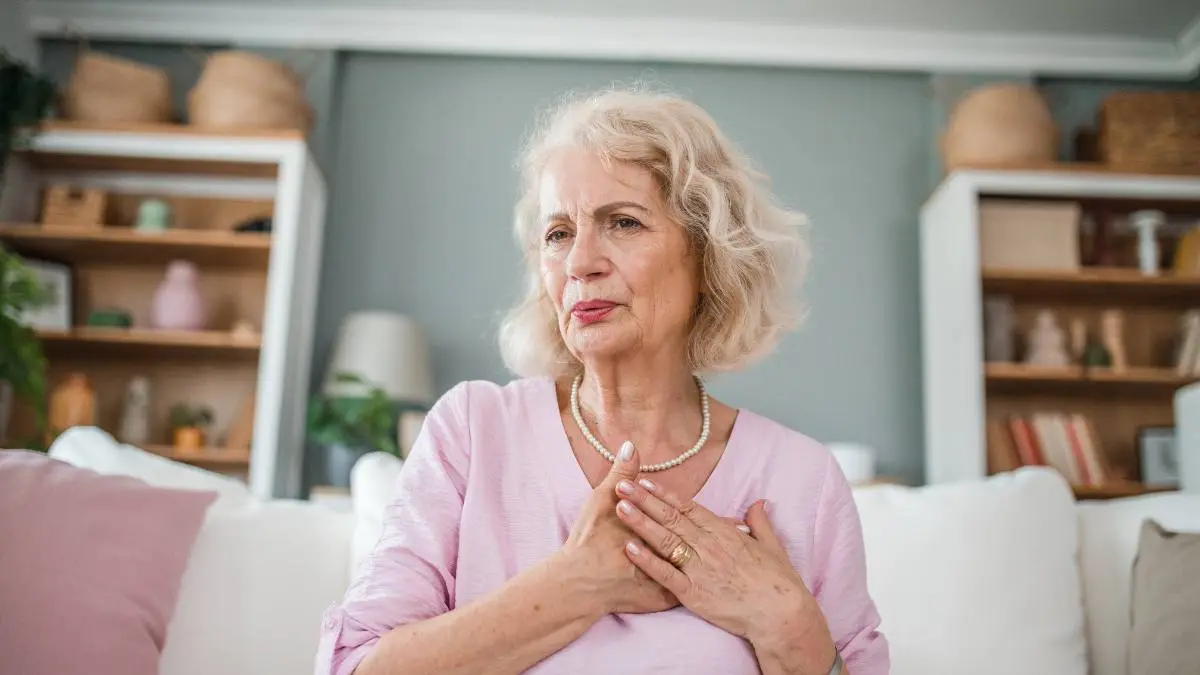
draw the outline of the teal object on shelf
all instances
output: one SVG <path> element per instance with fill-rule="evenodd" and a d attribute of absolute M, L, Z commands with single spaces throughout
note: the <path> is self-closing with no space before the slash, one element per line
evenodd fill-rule
<path fill-rule="evenodd" d="M 87 319 L 87 326 L 128 328 L 132 327 L 132 317 L 128 312 L 118 309 L 99 309 L 91 311 Z"/>
<path fill-rule="evenodd" d="M 164 232 L 170 227 L 171 213 L 171 208 L 165 201 L 158 199 L 146 199 L 140 203 L 135 229 L 140 232 Z"/>

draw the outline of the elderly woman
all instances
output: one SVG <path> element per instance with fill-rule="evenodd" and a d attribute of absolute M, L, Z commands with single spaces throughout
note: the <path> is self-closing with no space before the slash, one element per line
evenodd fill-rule
<path fill-rule="evenodd" d="M 525 183 L 514 226 L 529 265 L 528 290 L 501 328 L 501 350 L 518 379 L 504 386 L 476 380 L 457 385 L 434 405 L 404 468 L 379 541 L 341 601 L 326 614 L 317 671 L 337 675 L 536 673 L 574 675 L 775 673 L 880 675 L 889 671 L 888 647 L 868 588 L 860 526 L 851 491 L 830 453 L 816 441 L 752 412 L 711 398 L 698 374 L 737 368 L 768 352 L 795 320 L 793 286 L 808 259 L 798 216 L 774 204 L 750 167 L 704 112 L 689 102 L 665 95 L 614 91 L 566 104 L 540 129 L 525 156 Z"/>

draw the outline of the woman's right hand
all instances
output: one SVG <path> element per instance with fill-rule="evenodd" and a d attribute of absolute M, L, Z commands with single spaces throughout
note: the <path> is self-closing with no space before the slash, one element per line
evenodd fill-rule
<path fill-rule="evenodd" d="M 611 470 L 586 501 L 561 552 L 562 563 L 568 566 L 569 575 L 584 586 L 587 596 L 596 599 L 598 609 L 604 613 L 648 613 L 667 610 L 680 604 L 675 596 L 649 577 L 630 561 L 624 552 L 625 543 L 632 537 L 637 537 L 616 515 L 616 484 L 622 480 L 635 480 L 639 469 L 638 453 L 631 442 L 626 442 L 619 452 Z"/>

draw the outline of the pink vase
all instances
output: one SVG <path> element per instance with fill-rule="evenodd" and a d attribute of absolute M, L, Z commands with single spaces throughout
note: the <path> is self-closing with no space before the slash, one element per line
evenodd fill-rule
<path fill-rule="evenodd" d="M 176 330 L 204 330 L 207 319 L 203 301 L 198 286 L 198 271 L 194 264 L 181 260 L 175 260 L 170 263 L 164 278 L 156 290 L 153 301 L 151 322 L 154 328 Z"/>

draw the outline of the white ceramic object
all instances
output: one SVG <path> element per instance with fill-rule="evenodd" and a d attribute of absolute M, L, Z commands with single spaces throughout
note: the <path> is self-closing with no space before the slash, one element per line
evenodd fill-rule
<path fill-rule="evenodd" d="M 852 484 L 862 483 L 875 479 L 875 450 L 865 445 L 854 443 L 829 443 L 828 447 L 840 467 L 848 482 Z"/>

